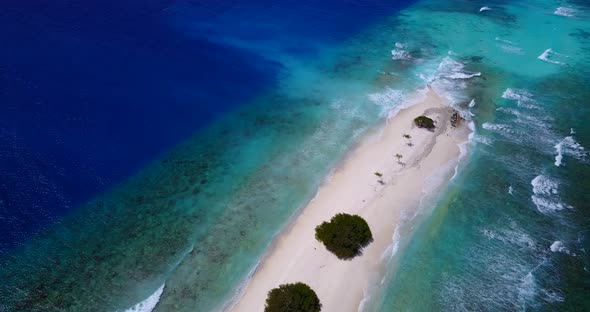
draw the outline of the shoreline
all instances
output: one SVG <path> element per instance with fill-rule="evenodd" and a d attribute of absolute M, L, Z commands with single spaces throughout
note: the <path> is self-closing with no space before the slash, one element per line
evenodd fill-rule
<path fill-rule="evenodd" d="M 361 139 L 331 172 L 319 188 L 317 193 L 273 240 L 266 252 L 230 301 L 223 306 L 224 311 L 263 311 L 267 292 L 283 283 L 304 282 L 314 289 L 323 305 L 322 311 L 357 311 L 362 304 L 366 302 L 367 293 L 374 284 L 379 282 L 389 260 L 385 258 L 385 253 L 395 248 L 392 237 L 404 220 L 404 214 L 417 212 L 424 197 L 441 186 L 449 182 L 461 157 L 460 144 L 468 141 L 469 130 L 465 121 L 461 122 L 457 128 L 452 128 L 449 122 L 452 110 L 446 101 L 432 91 L 428 91 L 424 98 L 400 110 Z M 315 239 L 315 227 L 340 212 L 360 215 L 369 223 L 375 240 L 365 248 L 362 255 L 347 261 L 339 260 Z M 435 131 L 417 128 L 412 120 L 419 115 L 426 115 L 437 121 Z M 374 172 L 382 172 L 384 184 L 380 184 Z M 401 136 L 406 133 L 411 135 L 412 146 L 408 146 L 408 140 Z M 394 156 L 397 152 L 403 155 L 400 165 Z M 434 175 L 440 174 L 443 170 L 438 182 L 430 181 Z"/>

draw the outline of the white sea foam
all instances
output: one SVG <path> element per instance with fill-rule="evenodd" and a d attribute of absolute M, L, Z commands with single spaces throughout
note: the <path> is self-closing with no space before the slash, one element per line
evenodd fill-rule
<path fill-rule="evenodd" d="M 523 100 L 527 100 L 527 101 L 531 100 L 532 95 L 529 91 L 525 89 L 520 89 L 508 88 L 502 93 L 502 98 L 520 101 Z"/>
<path fill-rule="evenodd" d="M 502 123 L 497 123 L 487 122 L 482 125 L 483 128 L 491 132 L 498 134 L 511 141 L 517 142 L 539 150 L 544 153 L 551 155 L 553 150 L 551 147 L 555 145 L 558 138 L 552 130 L 550 125 L 551 117 L 544 114 L 542 110 L 519 109 L 518 107 L 503 106 L 496 109 L 498 111 L 516 117 L 516 121 L 512 118 Z M 520 95 L 509 90 L 504 95 L 505 98 L 520 98 L 520 107 L 533 104 L 521 104 L 524 103 L 530 103 L 532 100 L 525 95 Z"/>
<path fill-rule="evenodd" d="M 369 301 L 369 300 L 371 297 L 366 290 L 365 292 L 364 290 L 364 295 L 362 300 L 361 300 L 357 309 L 357 312 L 361 312 L 364 311 L 365 306 Z"/>
<path fill-rule="evenodd" d="M 489 11 L 493 9 L 487 6 L 483 6 L 485 7 L 481 7 L 479 10 L 479 12 Z"/>
<path fill-rule="evenodd" d="M 487 130 L 490 131 L 502 134 L 514 134 L 517 132 L 508 125 L 504 124 L 498 124 L 487 122 L 483 124 L 482 123 L 482 127 Z"/>
<path fill-rule="evenodd" d="M 518 111 L 520 110 L 504 107 L 500 107 L 495 110 L 508 114 L 510 114 L 516 116 L 520 123 L 521 122 L 528 122 L 527 125 L 531 127 L 547 129 L 548 125 L 538 118 L 529 114 L 526 112 Z"/>
<path fill-rule="evenodd" d="M 482 75 L 480 73 L 468 72 L 464 71 L 464 64 L 455 60 L 448 56 L 443 58 L 435 69 L 429 72 L 417 74 L 421 79 L 440 95 L 448 100 L 451 104 L 451 106 L 455 106 L 467 100 L 463 91 L 467 87 L 468 79 Z M 467 116 L 467 112 L 461 112 Z M 460 110 L 460 107 L 455 107 L 459 110 Z"/>
<path fill-rule="evenodd" d="M 480 135 L 475 135 L 474 138 L 474 142 L 480 143 L 488 146 L 492 146 L 493 142 L 494 141 L 490 138 Z"/>
<path fill-rule="evenodd" d="M 397 90 L 389 88 L 385 88 L 383 91 L 375 93 L 369 94 L 368 97 L 371 102 L 382 107 L 382 115 L 385 115 L 389 118 L 391 118 L 397 114 L 401 109 L 409 107 L 415 103 L 414 101 L 408 101 L 406 97 L 404 92 Z"/>
<path fill-rule="evenodd" d="M 569 251 L 564 245 L 561 241 L 556 241 L 551 244 L 550 249 L 552 252 L 556 253 L 561 252 L 559 253 L 564 253 L 568 254 L 570 253 Z"/>
<path fill-rule="evenodd" d="M 500 107 L 495 110 L 498 111 L 508 114 L 511 114 L 516 116 L 521 118 L 522 114 L 520 111 L 510 108 L 504 107 Z"/>
<path fill-rule="evenodd" d="M 376 104 L 380 106 L 387 107 L 393 107 L 397 106 L 403 102 L 404 96 L 402 91 L 389 88 L 385 88 L 382 92 L 374 93 L 368 95 L 369 100 Z"/>
<path fill-rule="evenodd" d="M 560 141 L 555 147 L 557 154 L 555 157 L 555 160 L 554 165 L 559 167 L 560 166 L 562 165 L 563 155 L 563 147 L 561 142 Z"/>
<path fill-rule="evenodd" d="M 516 54 L 520 55 L 524 54 L 522 48 L 518 47 L 514 42 L 500 38 L 501 37 L 496 37 L 495 40 L 502 43 L 497 45 L 500 49 L 507 53 Z"/>
<path fill-rule="evenodd" d="M 407 48 L 407 45 L 403 43 L 399 42 L 396 42 L 395 45 L 395 47 L 399 49 L 403 49 Z"/>
<path fill-rule="evenodd" d="M 532 250 L 536 250 L 537 246 L 536 242 L 522 229 L 514 222 L 510 222 L 510 228 L 497 231 L 490 230 L 486 229 L 480 230 L 484 235 L 490 239 L 498 240 L 504 243 L 513 245 L 519 247 Z"/>
<path fill-rule="evenodd" d="M 477 72 L 477 73 L 470 74 L 464 73 L 454 73 L 450 75 L 446 76 L 449 78 L 454 79 L 468 79 L 481 76 L 481 72 Z"/>
<path fill-rule="evenodd" d="M 406 60 L 411 59 L 411 55 L 407 50 L 406 52 L 407 45 L 403 43 L 397 42 L 396 41 L 395 46 L 396 49 L 391 50 L 392 58 L 394 60 Z"/>
<path fill-rule="evenodd" d="M 587 153 L 582 145 L 577 142 L 573 136 L 567 136 L 562 140 L 554 146 L 557 154 L 555 157 L 554 165 L 559 167 L 563 165 L 563 156 L 566 155 L 570 156 L 582 161 L 586 159 Z"/>
<path fill-rule="evenodd" d="M 498 41 L 506 43 L 513 45 L 514 45 L 514 42 L 500 38 L 501 37 L 496 37 L 495 40 Z"/>
<path fill-rule="evenodd" d="M 508 45 L 499 45 L 500 49 L 505 52 L 508 53 L 520 55 L 524 55 L 524 51 L 519 47 Z"/>
<path fill-rule="evenodd" d="M 567 207 L 562 204 L 563 203 L 553 201 L 553 200 L 546 198 L 533 195 L 534 196 L 531 196 L 533 202 L 537 207 L 539 211 L 545 214 L 565 209 Z"/>
<path fill-rule="evenodd" d="M 526 304 L 529 301 L 533 299 L 537 292 L 537 284 L 531 270 L 526 276 L 522 278 L 518 293 L 519 300 L 523 307 L 523 310 L 525 310 Z"/>
<path fill-rule="evenodd" d="M 383 252 L 381 256 L 381 261 L 387 263 L 393 259 L 393 258 L 397 253 L 399 249 L 400 243 L 400 225 L 396 226 L 396 227 L 392 236 L 392 242 Z M 382 283 L 386 280 L 384 279 L 383 278 Z"/>
<path fill-rule="evenodd" d="M 394 231 L 394 233 L 392 237 L 392 246 L 391 250 L 390 259 L 393 258 L 398 251 L 399 249 L 400 239 L 399 226 L 397 226 Z"/>
<path fill-rule="evenodd" d="M 428 86 L 425 90 L 427 93 L 431 88 L 440 96 L 449 101 L 450 105 L 460 113 L 462 117 L 469 121 L 474 115 L 465 108 L 463 104 L 471 99 L 466 97 L 464 90 L 468 85 L 469 79 L 483 75 L 478 72 L 469 72 L 464 70 L 465 65 L 449 56 L 442 58 L 437 66 L 428 66 L 423 72 L 417 73 L 417 76 L 425 82 Z M 449 51 L 448 55 L 457 55 L 453 52 Z"/>
<path fill-rule="evenodd" d="M 439 76 L 434 78 L 437 78 L 443 75 L 447 76 L 454 73 L 459 73 L 464 68 L 463 64 L 449 57 L 445 57 L 438 66 L 437 69 Z"/>
<path fill-rule="evenodd" d="M 534 109 L 538 108 L 537 103 L 532 97 L 534 96 L 527 90 L 523 89 L 508 88 L 502 93 L 502 98 L 507 99 L 513 100 L 517 101 L 518 106 L 523 108 Z"/>
<path fill-rule="evenodd" d="M 542 60 L 552 62 L 548 60 L 548 58 L 549 54 L 553 51 L 551 50 L 553 49 L 549 48 L 545 50 L 538 58 Z"/>
<path fill-rule="evenodd" d="M 143 301 L 138 303 L 132 307 L 128 309 L 125 310 L 125 312 L 151 312 L 156 306 L 159 301 L 160 297 L 163 292 L 165 285 L 166 284 L 162 284 L 159 288 L 146 299 Z"/>
<path fill-rule="evenodd" d="M 547 62 L 560 65 L 566 65 L 566 63 L 564 62 L 552 59 L 556 56 L 561 57 L 568 57 L 565 55 L 554 52 L 551 48 L 547 48 L 542 54 L 538 56 L 538 59 Z"/>
<path fill-rule="evenodd" d="M 521 282 L 518 288 L 518 297 L 523 311 L 531 308 L 535 311 L 538 306 L 538 302 L 537 297 L 540 296 L 544 302 L 560 302 L 564 300 L 564 296 L 559 293 L 557 289 L 553 290 L 549 290 L 541 287 L 537 282 L 534 273 L 538 268 L 546 264 L 546 259 L 543 259 L 540 263 L 525 275 L 521 280 Z"/>
<path fill-rule="evenodd" d="M 533 187 L 533 193 L 537 195 L 557 195 L 558 191 L 559 183 L 554 180 L 542 175 L 538 175 L 530 182 Z"/>
<path fill-rule="evenodd" d="M 539 175 L 530 182 L 533 187 L 533 194 L 531 198 L 533 202 L 541 213 L 546 214 L 552 213 L 558 211 L 568 208 L 569 209 L 573 209 L 573 207 L 569 205 L 562 203 L 558 195 L 559 193 L 558 191 L 559 185 L 558 181 L 543 175 Z"/>
<path fill-rule="evenodd" d="M 535 295 L 543 291 L 535 281 L 535 268 L 531 269 L 530 259 L 521 256 L 522 252 L 494 244 L 480 243 L 469 247 L 470 270 L 477 270 L 471 273 L 481 278 L 464 277 L 459 274 L 443 274 L 440 289 L 442 306 L 450 307 L 448 311 L 473 311 L 474 304 L 483 303 L 488 311 L 510 311 L 517 310 L 515 305 L 522 306 L 527 305 L 527 309 L 531 307 L 530 303 L 534 303 Z"/>
<path fill-rule="evenodd" d="M 553 148 L 560 139 L 552 129 L 550 121 L 553 120 L 551 116 L 545 114 L 542 108 L 534 109 L 519 109 L 537 102 L 531 99 L 527 93 L 519 94 L 510 89 L 504 93 L 504 98 L 512 99 L 516 99 L 520 104 L 519 107 L 510 106 L 506 106 L 498 107 L 496 110 L 503 113 L 515 116 L 517 120 L 509 120 L 502 124 L 486 123 L 483 128 L 499 134 L 510 140 L 517 142 L 539 150 L 543 153 L 549 154 L 553 154 Z"/>
<path fill-rule="evenodd" d="M 543 296 L 546 301 L 550 303 L 558 302 L 562 302 L 565 300 L 564 296 L 554 291 L 542 289 Z"/>
<path fill-rule="evenodd" d="M 568 17 L 574 17 L 576 12 L 576 10 L 572 8 L 564 7 L 558 7 L 554 12 L 555 15 L 563 16 Z"/>
<path fill-rule="evenodd" d="M 462 165 L 462 160 L 467 156 L 469 152 L 469 148 L 473 143 L 476 131 L 475 123 L 471 120 L 468 124 L 468 126 L 471 132 L 469 133 L 467 141 L 457 144 L 459 148 L 460 152 L 457 163 L 454 169 L 454 173 L 450 180 L 454 180 L 455 178 L 458 174 L 459 170 L 459 166 Z"/>

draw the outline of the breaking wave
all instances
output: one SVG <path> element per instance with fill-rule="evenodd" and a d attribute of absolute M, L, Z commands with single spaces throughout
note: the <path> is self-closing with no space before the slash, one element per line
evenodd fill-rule
<path fill-rule="evenodd" d="M 508 88 L 502 93 L 502 98 L 517 101 L 517 106 L 530 109 L 538 109 L 537 102 L 532 98 L 533 96 L 529 91 L 525 89 L 520 89 Z"/>
<path fill-rule="evenodd" d="M 555 160 L 554 164 L 559 167 L 563 165 L 563 159 L 564 155 L 570 156 L 578 160 L 582 161 L 586 159 L 587 153 L 584 148 L 581 144 L 577 142 L 573 136 L 567 136 L 557 144 L 554 147 L 556 151 L 557 155 L 555 156 Z"/>
<path fill-rule="evenodd" d="M 517 54 L 520 55 L 524 54 L 524 53 L 523 49 L 517 46 L 518 45 L 513 42 L 496 36 L 495 40 L 502 43 L 497 45 L 500 49 L 507 53 Z"/>
<path fill-rule="evenodd" d="M 477 73 L 470 74 L 462 73 L 454 73 L 446 77 L 453 79 L 468 79 L 481 76 L 481 72 L 477 72 Z"/>
<path fill-rule="evenodd" d="M 132 307 L 128 309 L 125 310 L 125 312 L 151 312 L 156 306 L 159 301 L 164 289 L 165 285 L 166 284 L 162 284 L 159 288 L 146 299 L 143 301 L 138 303 Z"/>
<path fill-rule="evenodd" d="M 386 115 L 389 119 L 390 118 L 396 115 L 401 109 L 406 108 L 416 103 L 412 101 L 407 101 L 407 97 L 403 91 L 392 89 L 388 87 L 384 90 L 380 92 L 368 94 L 369 100 L 375 104 L 382 107 L 382 115 Z"/>
<path fill-rule="evenodd" d="M 538 245 L 529 234 L 528 234 L 523 230 L 514 222 L 512 221 L 507 229 L 496 230 L 482 229 L 481 232 L 489 239 L 497 240 L 504 243 L 513 245 L 522 248 L 533 250 L 539 250 Z"/>
<path fill-rule="evenodd" d="M 508 125 L 504 124 L 498 124 L 487 122 L 483 124 L 482 123 L 482 127 L 487 130 L 500 133 L 507 134 L 512 134 L 516 133 L 516 131 Z"/>
<path fill-rule="evenodd" d="M 576 10 L 571 8 L 565 7 L 558 7 L 554 12 L 555 15 L 563 16 L 568 17 L 574 17 L 575 15 Z"/>
<path fill-rule="evenodd" d="M 565 204 L 560 201 L 558 189 L 559 185 L 558 181 L 550 178 L 543 175 L 538 175 L 530 182 L 533 187 L 533 194 L 531 198 L 533 202 L 541 213 L 546 214 L 552 213 L 558 211 L 568 208 L 569 209 L 573 209 L 573 207 L 569 205 Z"/>
<path fill-rule="evenodd" d="M 556 241 L 551 244 L 550 249 L 552 252 L 557 253 L 559 252 L 569 254 L 569 251 L 564 245 L 561 241 Z"/>
<path fill-rule="evenodd" d="M 498 41 L 503 42 L 508 44 L 512 44 L 510 45 L 514 44 L 513 42 L 505 39 L 503 39 L 499 37 L 495 37 L 495 40 Z"/>
<path fill-rule="evenodd" d="M 559 65 L 566 65 L 566 63 L 562 61 L 552 59 L 559 57 L 563 58 L 567 58 L 568 56 L 558 53 L 554 52 L 551 48 L 547 48 L 542 54 L 538 56 L 538 60 L 539 59 L 543 61 Z"/>
<path fill-rule="evenodd" d="M 382 262 L 383 261 L 389 261 L 395 256 L 399 249 L 400 241 L 401 238 L 399 224 L 395 229 L 393 234 L 392 237 L 392 243 L 386 248 L 381 257 Z"/>
<path fill-rule="evenodd" d="M 407 45 L 396 41 L 395 46 L 396 49 L 391 50 L 392 58 L 394 60 L 406 60 L 411 59 L 411 55 L 408 51 L 404 50 L 407 46 Z"/>
<path fill-rule="evenodd" d="M 462 63 L 446 55 L 438 64 L 435 70 L 426 74 L 419 74 L 418 77 L 426 83 L 440 95 L 447 99 L 455 109 L 459 110 L 464 118 L 468 118 L 468 114 L 460 107 L 457 105 L 470 100 L 470 98 L 466 98 L 464 90 L 469 86 L 469 80 L 481 76 L 481 72 L 470 72 L 465 70 L 465 65 Z"/>

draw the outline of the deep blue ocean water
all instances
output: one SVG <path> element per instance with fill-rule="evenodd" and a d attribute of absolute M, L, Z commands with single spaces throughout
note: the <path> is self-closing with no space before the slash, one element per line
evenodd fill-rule
<path fill-rule="evenodd" d="M 0 165 L 2 170 L 0 212 L 0 252 L 14 246 L 91 198 L 121 182 L 224 113 L 237 107 L 260 91 L 273 86 L 283 67 L 274 59 L 228 41 L 232 39 L 258 46 L 271 45 L 282 52 L 302 58 L 311 57 L 317 52 L 317 44 L 329 45 L 346 38 L 377 18 L 404 4 L 400 2 L 370 1 L 361 3 L 334 1 L 287 1 L 277 4 L 272 1 L 258 1 L 245 4 L 239 1 L 141 1 L 85 2 L 5 1 L 0 5 L 0 101 Z"/>
<path fill-rule="evenodd" d="M 365 94 L 346 90 L 356 100 L 341 102 L 338 107 L 350 109 L 350 114 L 334 114 L 334 95 L 342 94 L 340 76 L 362 65 L 360 56 L 338 52 L 333 62 L 326 53 L 371 25 L 412 2 L 408 1 L 254 1 L 150 1 L 84 2 L 8 1 L 0 4 L 0 100 L 0 165 L 2 169 L 0 188 L 0 280 L 0 311 L 119 311 L 142 301 L 165 282 L 166 286 L 159 305 L 163 310 L 210 310 L 229 298 L 276 234 L 298 207 L 311 198 L 322 179 L 355 139 L 349 133 L 366 129 L 378 119 L 381 108 L 364 102 Z M 320 92 L 312 85 L 319 75 L 333 76 L 335 83 L 322 83 Z"/>
<path fill-rule="evenodd" d="M 60 3 L 35 2 L 2 3 L 0 40 L 4 43 L 1 49 L 1 133 L 2 199 L 0 214 L 5 222 L 0 231 L 0 249 L 6 248 L 85 201 L 121 181 L 221 114 L 273 82 L 278 67 L 261 57 L 204 40 L 189 38 L 168 27 L 160 15 L 169 3 L 161 2 L 147 6 L 141 2 L 99 3 Z"/>

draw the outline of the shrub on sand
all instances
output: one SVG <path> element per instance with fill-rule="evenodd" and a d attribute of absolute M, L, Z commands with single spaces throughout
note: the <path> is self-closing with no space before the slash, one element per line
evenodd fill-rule
<path fill-rule="evenodd" d="M 358 215 L 352 215 L 340 213 L 331 218 L 330 222 L 324 222 L 320 225 L 316 227 L 316 239 L 324 244 L 327 249 L 336 255 L 339 259 L 348 260 L 360 255 L 363 248 L 367 246 L 373 240 L 371 231 L 366 221 Z"/>
<path fill-rule="evenodd" d="M 417 127 L 421 128 L 425 128 L 429 130 L 433 130 L 435 127 L 434 122 L 431 118 L 424 116 L 420 116 L 416 118 L 415 117 L 414 121 Z"/>
<path fill-rule="evenodd" d="M 316 294 L 308 285 L 298 282 L 300 283 L 288 284 L 284 284 L 269 291 L 266 301 L 264 312 L 317 312 L 321 311 L 321 304 Z"/>

